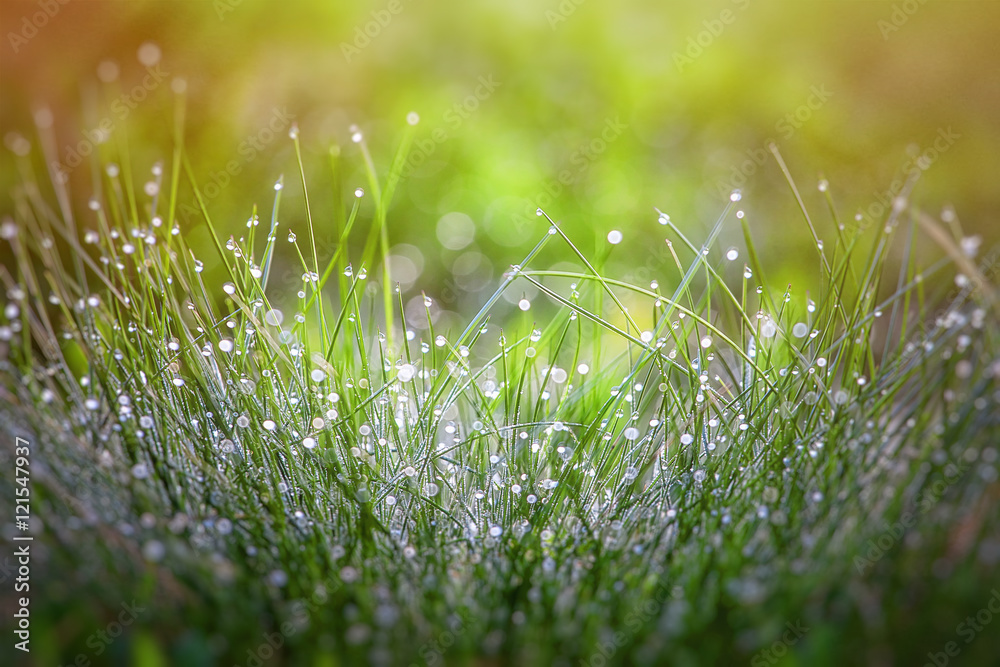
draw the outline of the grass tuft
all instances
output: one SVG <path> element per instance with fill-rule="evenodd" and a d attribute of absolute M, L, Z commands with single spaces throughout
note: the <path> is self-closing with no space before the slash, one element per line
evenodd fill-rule
<path fill-rule="evenodd" d="M 245 233 L 224 238 L 182 147 L 183 113 L 178 114 L 171 164 L 152 168 L 154 188 L 143 190 L 126 146 L 111 147 L 96 165 L 91 206 L 77 211 L 66 183 L 38 184 L 27 155 L 19 158 L 23 179 L 3 235 L 14 261 L 0 270 L 7 298 L 0 333 L 4 428 L 35 443 L 33 480 L 48 568 L 38 609 L 54 661 L 87 652 L 88 624 L 56 625 L 64 619 L 106 614 L 134 597 L 147 608 L 128 641 L 112 654 L 140 664 L 187 661 L 251 665 L 276 649 L 288 664 L 774 664 L 789 650 L 800 664 L 844 664 L 891 654 L 902 663 L 938 650 L 997 580 L 998 341 L 991 254 L 978 265 L 954 230 L 905 201 L 876 229 L 849 228 L 838 220 L 828 191 L 835 242 L 825 246 L 779 153 L 778 158 L 815 241 L 819 277 L 809 291 L 768 282 L 739 193 L 734 193 L 702 242 L 690 239 L 664 215 L 670 261 L 650 286 L 603 273 L 557 221 L 539 209 L 538 244 L 505 273 L 496 292 L 460 330 L 440 329 L 431 297 L 416 323 L 388 269 L 389 208 L 412 137 L 408 128 L 383 184 L 362 138 L 367 193 L 344 185 L 339 147 L 329 152 L 337 198 L 350 210 L 313 212 L 308 197 L 309 180 L 296 129 L 291 132 L 303 200 L 282 202 L 284 179 L 278 178 L 270 214 L 251 206 Z M 188 191 L 198 203 L 212 247 L 191 247 L 190 232 L 173 222 L 179 198 Z M 318 249 L 319 220 L 333 220 L 336 248 L 325 257 Z M 303 279 L 291 291 L 273 280 L 277 263 L 291 264 Z M 578 265 L 578 271 L 546 268 L 538 259 L 543 248 Z M 529 285 L 540 295 L 515 310 L 502 298 Z M 746 265 L 718 243 L 743 234 Z M 996 638 L 980 638 L 968 655 L 995 656 Z M 308 231 L 297 235 L 280 220 L 305 217 Z M 371 221 L 361 213 L 362 197 L 374 199 Z M 789 641 L 785 623 L 806 629 Z"/>

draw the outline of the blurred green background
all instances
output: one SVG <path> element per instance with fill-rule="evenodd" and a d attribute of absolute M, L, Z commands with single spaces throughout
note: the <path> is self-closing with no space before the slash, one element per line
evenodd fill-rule
<path fill-rule="evenodd" d="M 668 274 L 655 205 L 696 243 L 722 211 L 732 187 L 742 187 L 744 209 L 773 280 L 807 280 L 818 264 L 808 233 L 780 170 L 764 149 L 768 139 L 776 141 L 824 237 L 834 238 L 832 220 L 816 183 L 826 177 L 839 216 L 849 225 L 859 210 L 879 221 L 883 205 L 922 152 L 931 148 L 913 199 L 935 213 L 953 203 L 966 232 L 997 241 L 1000 161 L 1000 2 L 769 2 L 746 0 L 701 3 L 496 0 L 470 3 L 211 0 L 20 2 L 3 0 L 0 121 L 8 148 L 22 135 L 34 140 L 31 112 L 45 105 L 53 109 L 60 157 L 103 118 L 112 118 L 115 133 L 127 130 L 133 167 L 141 184 L 157 159 L 169 164 L 173 101 L 168 80 L 184 78 L 188 103 L 186 145 L 200 182 L 219 184 L 208 208 L 227 233 L 240 234 L 254 202 L 269 217 L 275 179 L 283 172 L 287 186 L 281 222 L 301 233 L 306 228 L 287 117 L 299 124 L 322 250 L 333 244 L 330 144 L 342 146 L 343 192 L 367 185 L 357 145 L 350 141 L 352 123 L 363 132 L 377 166 L 384 174 L 412 111 L 420 114 L 410 166 L 388 216 L 395 276 L 415 295 L 421 287 L 457 312 L 480 305 L 507 265 L 517 262 L 545 230 L 530 212 L 541 204 L 589 253 L 605 254 L 609 230 L 622 230 L 624 239 L 607 260 L 608 272 L 623 277 L 643 265 L 642 279 Z M 150 41 L 158 47 L 164 81 L 128 110 L 109 101 L 109 88 L 131 89 L 148 75 L 136 54 Z M 3 151 L 2 208 L 9 210 L 16 173 L 11 151 Z M 89 165 L 72 171 L 73 192 L 84 203 L 94 190 Z M 196 248 L 204 232 L 182 212 L 178 220 Z M 738 247 L 744 260 L 742 235 L 734 224 L 718 244 Z M 368 201 L 357 237 L 362 240 L 372 213 Z M 222 174 L 231 160 L 240 168 L 228 184 Z M 107 76 L 118 70 L 117 83 L 101 85 L 98 68 Z"/>

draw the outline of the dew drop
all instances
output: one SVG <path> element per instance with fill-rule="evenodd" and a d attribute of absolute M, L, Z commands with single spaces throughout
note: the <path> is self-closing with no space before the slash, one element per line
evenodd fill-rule
<path fill-rule="evenodd" d="M 284 316 L 281 310 L 275 309 L 270 309 L 265 313 L 264 318 L 265 323 L 271 326 L 279 326 L 283 323 Z"/>

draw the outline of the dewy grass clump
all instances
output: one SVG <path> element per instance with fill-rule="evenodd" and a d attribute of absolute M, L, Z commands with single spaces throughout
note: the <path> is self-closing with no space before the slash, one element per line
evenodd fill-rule
<path fill-rule="evenodd" d="M 383 269 L 388 243 L 387 211 L 413 135 L 407 134 L 383 183 L 364 150 L 369 178 L 346 216 L 293 202 L 305 224 L 289 230 L 281 221 L 283 181 L 278 181 L 271 211 L 251 209 L 244 234 L 221 239 L 181 147 L 180 120 L 173 157 L 141 187 L 126 150 L 104 156 L 89 207 L 81 211 L 58 176 L 48 198 L 23 154 L 23 179 L 1 231 L 14 261 L 0 273 L 6 294 L 1 337 L 5 430 L 32 441 L 36 557 L 44 566 L 34 601 L 36 654 L 56 662 L 127 663 L 373 665 L 842 664 L 918 663 L 960 641 L 966 665 L 996 654 L 998 627 L 985 627 L 968 642 L 955 624 L 988 605 L 997 574 L 998 331 L 989 278 L 993 255 L 977 265 L 974 248 L 904 201 L 874 230 L 832 221 L 835 243 L 815 244 L 821 288 L 811 295 L 768 283 L 735 192 L 704 240 L 690 240 L 662 213 L 649 221 L 667 233 L 670 262 L 652 284 L 635 285 L 606 274 L 540 209 L 537 246 L 505 273 L 496 293 L 462 330 L 437 330 L 430 296 L 417 324 Z M 175 215 L 186 191 L 197 201 L 213 246 L 192 248 Z M 301 278 L 294 300 L 270 283 L 277 262 L 291 244 Z M 543 246 L 560 246 L 580 270 L 545 270 L 537 261 Z M 316 230 L 333 219 L 339 241 L 330 257 L 317 251 Z M 98 634 L 132 604 L 126 642 Z M 947 255 L 923 267 L 917 249 L 928 245 L 924 228 Z M 500 297 L 527 284 L 542 295 L 509 307 Z M 361 256 L 348 257 L 351 231 L 369 228 Z M 364 197 L 375 198 L 373 220 L 356 225 Z M 294 127 L 298 180 L 308 182 Z M 732 244 L 741 226 L 747 264 Z M 886 276 L 891 251 L 900 271 Z"/>

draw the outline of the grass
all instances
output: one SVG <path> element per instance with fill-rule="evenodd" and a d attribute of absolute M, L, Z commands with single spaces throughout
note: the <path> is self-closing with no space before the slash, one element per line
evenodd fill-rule
<path fill-rule="evenodd" d="M 967 644 L 957 624 L 987 605 L 998 580 L 998 344 L 990 259 L 975 263 L 954 216 L 940 222 L 902 199 L 888 219 L 868 227 L 838 217 L 831 192 L 827 221 L 801 210 L 816 242 L 818 280 L 812 293 L 769 283 L 736 192 L 701 243 L 658 213 L 670 257 L 650 286 L 603 273 L 608 248 L 589 258 L 555 220 L 539 210 L 537 245 L 506 272 L 496 293 L 460 330 L 438 330 L 431 298 L 417 322 L 381 266 L 389 248 L 389 207 L 414 129 L 408 128 L 383 183 L 366 148 L 367 191 L 338 185 L 350 211 L 311 211 L 307 188 L 342 182 L 342 158 L 335 147 L 327 174 L 306 173 L 296 128 L 292 134 L 304 199 L 285 202 L 279 178 L 270 211 L 250 209 L 246 231 L 224 239 L 183 150 L 183 113 L 179 105 L 171 162 L 155 168 L 146 190 L 124 144 L 107 146 L 95 165 L 91 207 L 78 210 L 65 183 L 38 183 L 28 155 L 18 158 L 23 180 L 3 232 L 14 261 L 0 271 L 7 297 L 1 334 L 4 429 L 32 440 L 33 527 L 43 553 L 33 586 L 34 663 L 253 665 L 295 665 L 920 664 L 955 640 L 966 664 L 984 664 L 996 655 L 1000 625 L 982 627 Z M 197 200 L 213 245 L 193 248 L 171 222 L 185 191 Z M 273 284 L 276 266 L 289 257 L 303 278 L 297 289 Z M 538 259 L 544 247 L 577 263 L 579 271 L 546 270 Z M 109 634 L 124 602 L 142 607 L 120 640 Z M 332 218 L 338 239 L 333 253 L 320 255 L 317 228 Z M 501 297 L 528 285 L 540 295 L 516 310 Z M 723 249 L 742 233 L 746 264 Z M 364 198 L 375 198 L 373 219 L 359 221 Z M 285 218 L 305 219 L 305 228 L 288 229 Z"/>

